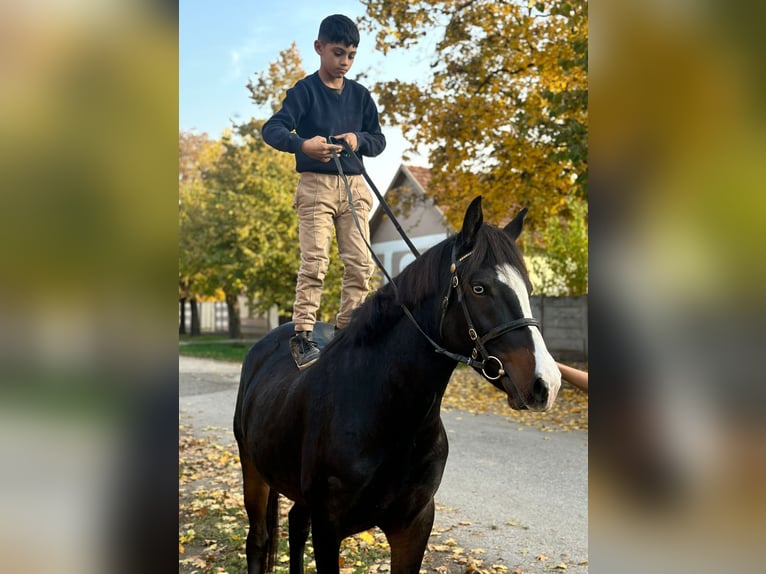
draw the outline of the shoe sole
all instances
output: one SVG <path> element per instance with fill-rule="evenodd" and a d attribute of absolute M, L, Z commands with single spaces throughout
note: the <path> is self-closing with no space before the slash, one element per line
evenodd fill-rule
<path fill-rule="evenodd" d="M 312 360 L 301 365 L 295 365 L 297 366 L 299 370 L 304 370 L 312 365 L 318 361 L 319 357 L 316 357 L 316 358 Z"/>

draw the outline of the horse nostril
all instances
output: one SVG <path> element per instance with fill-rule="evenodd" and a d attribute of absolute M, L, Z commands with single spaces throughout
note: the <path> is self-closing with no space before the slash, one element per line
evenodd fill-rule
<path fill-rule="evenodd" d="M 536 404 L 543 404 L 547 403 L 549 392 L 548 386 L 542 378 L 538 377 L 535 381 L 533 389 L 533 396 Z"/>

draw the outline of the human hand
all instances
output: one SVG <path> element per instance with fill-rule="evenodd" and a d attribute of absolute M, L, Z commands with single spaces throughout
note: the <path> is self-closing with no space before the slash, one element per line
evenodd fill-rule
<path fill-rule="evenodd" d="M 329 162 L 332 158 L 332 151 L 339 153 L 344 149 L 341 145 L 329 144 L 323 136 L 316 136 L 304 141 L 301 145 L 301 151 L 306 155 L 311 158 L 324 163 Z"/>
<path fill-rule="evenodd" d="M 349 146 L 353 151 L 357 151 L 358 147 L 358 140 L 356 134 L 352 132 L 341 134 L 333 137 L 337 140 L 344 140 Z"/>
<path fill-rule="evenodd" d="M 561 372 L 562 378 L 574 386 L 587 394 L 588 392 L 588 372 L 580 370 L 558 362 L 556 364 Z"/>

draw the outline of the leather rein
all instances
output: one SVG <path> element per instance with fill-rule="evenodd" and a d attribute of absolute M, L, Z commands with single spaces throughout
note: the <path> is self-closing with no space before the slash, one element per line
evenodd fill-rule
<path fill-rule="evenodd" d="M 486 343 L 510 331 L 530 326 L 539 326 L 537 319 L 525 317 L 501 324 L 482 336 L 478 335 L 460 287 L 459 265 L 471 256 L 472 251 L 456 259 L 456 242 L 452 244 L 449 287 L 442 300 L 439 324 L 439 336 L 442 336 L 443 325 L 450 302 L 452 290 L 455 290 L 457 300 L 463 311 L 468 329 L 468 336 L 475 344 L 470 357 L 449 351 L 437 343 L 424 331 L 410 311 L 401 301 L 398 288 L 367 240 L 362 230 L 356 211 L 349 182 L 343 170 L 337 153 L 333 149 L 332 154 L 337 170 L 343 181 L 354 221 L 367 248 L 376 264 L 392 286 L 397 300 L 405 315 L 428 341 L 437 353 L 480 370 L 485 378 L 491 381 L 497 380 L 506 374 L 500 359 L 488 353 Z M 417 259 L 420 255 L 404 232 L 380 193 L 369 177 L 360 159 L 344 140 L 340 140 L 346 152 L 357 161 L 366 180 L 370 185 L 387 214 Z M 487 368 L 494 363 L 498 372 L 492 374 L 487 372 Z"/>

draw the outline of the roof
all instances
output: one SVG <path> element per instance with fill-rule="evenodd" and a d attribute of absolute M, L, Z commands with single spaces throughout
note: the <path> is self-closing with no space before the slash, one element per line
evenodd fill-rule
<path fill-rule="evenodd" d="M 408 171 L 411 176 L 420 186 L 423 192 L 427 194 L 431 179 L 431 172 L 430 168 L 425 167 L 402 165 L 400 169 Z"/>
<path fill-rule="evenodd" d="M 428 193 L 431 180 L 431 171 L 429 167 L 412 166 L 401 164 L 388 187 L 383 194 L 385 200 L 389 193 L 393 195 L 389 199 L 389 203 L 396 203 L 395 195 L 397 190 L 402 188 L 408 181 L 417 195 L 428 197 L 433 202 Z M 372 230 L 379 224 L 384 214 L 383 208 L 379 202 L 370 218 L 370 226 Z M 441 208 L 434 203 L 434 207 L 443 212 Z M 390 206 L 396 212 L 394 208 Z"/>

